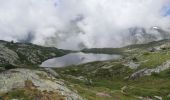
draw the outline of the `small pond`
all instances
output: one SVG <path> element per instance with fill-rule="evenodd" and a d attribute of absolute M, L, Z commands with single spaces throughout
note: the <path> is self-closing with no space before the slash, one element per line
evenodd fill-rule
<path fill-rule="evenodd" d="M 115 59 L 120 59 L 121 57 L 120 55 L 116 55 L 102 54 L 85 53 L 84 53 L 81 52 L 77 53 L 71 53 L 64 56 L 60 57 L 53 58 L 45 61 L 39 66 L 44 67 L 62 67 L 72 65 L 77 65 L 87 63 L 89 62 L 100 61 L 113 60 L 111 59 L 117 60 Z"/>

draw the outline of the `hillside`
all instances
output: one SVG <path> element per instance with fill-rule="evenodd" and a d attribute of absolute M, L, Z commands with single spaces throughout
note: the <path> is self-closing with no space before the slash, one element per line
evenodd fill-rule
<path fill-rule="evenodd" d="M 76 66 L 71 66 L 60 68 L 55 69 L 62 77 L 63 79 L 67 80 L 68 84 L 73 88 L 77 90 L 81 95 L 89 100 L 115 100 L 149 100 L 147 99 L 156 100 L 170 100 L 170 90 L 169 92 L 170 84 L 170 68 L 170 43 L 169 45 L 170 40 L 163 40 L 151 42 L 147 44 L 140 44 L 132 45 L 121 48 L 101 48 L 89 49 L 83 50 L 83 52 L 94 53 L 120 54 L 125 56 L 118 60 L 105 61 L 101 62 L 94 62 L 80 65 Z"/>
<path fill-rule="evenodd" d="M 46 98 L 50 98 L 50 100 L 66 99 L 69 100 L 81 100 L 83 99 L 92 100 L 146 100 L 150 99 L 152 100 L 170 100 L 170 40 L 163 40 L 159 41 L 156 41 L 145 44 L 140 44 L 132 45 L 120 48 L 103 48 L 85 49 L 81 52 L 91 53 L 112 54 L 118 54 L 122 56 L 120 59 L 115 60 L 103 61 L 99 61 L 77 65 L 68 66 L 60 68 L 42 68 L 38 67 L 42 62 L 50 58 L 56 57 L 60 57 L 67 54 L 71 53 L 73 51 L 63 50 L 59 49 L 50 47 L 42 47 L 34 44 L 16 43 L 10 42 L 0 41 L 0 57 L 1 61 L 0 86 L 0 97 L 6 100 L 15 99 L 38 100 L 46 100 Z"/>
<path fill-rule="evenodd" d="M 53 100 L 82 100 L 82 99 L 76 92 L 69 89 L 67 87 L 64 83 L 64 80 L 58 79 L 59 75 L 58 74 L 54 72 L 52 74 L 52 69 L 43 68 L 39 68 L 39 66 L 42 62 L 46 60 L 55 57 L 59 57 L 72 52 L 67 50 L 63 50 L 51 47 L 44 47 L 28 43 L 17 43 L 2 41 L 0 41 L 0 99 L 5 100 L 14 100 L 12 99 L 19 100 L 48 100 L 46 99 Z"/>
<path fill-rule="evenodd" d="M 44 47 L 36 45 L 29 43 L 17 43 L 2 41 L 0 41 L 0 67 L 3 68 L 8 68 L 6 69 L 13 67 L 29 67 L 34 66 L 34 67 L 39 65 L 40 64 L 44 61 L 51 58 L 56 57 L 62 56 L 69 53 L 71 51 L 65 50 L 63 50 L 52 47 Z"/>

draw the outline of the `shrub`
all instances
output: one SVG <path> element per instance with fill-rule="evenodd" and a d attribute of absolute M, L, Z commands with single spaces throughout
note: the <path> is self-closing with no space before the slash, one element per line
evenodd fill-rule
<path fill-rule="evenodd" d="M 144 52 L 143 55 L 147 55 L 146 56 L 150 54 L 149 52 Z"/>

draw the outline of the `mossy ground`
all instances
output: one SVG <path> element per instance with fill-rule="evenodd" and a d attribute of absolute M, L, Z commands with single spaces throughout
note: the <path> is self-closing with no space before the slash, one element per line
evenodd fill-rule
<path fill-rule="evenodd" d="M 165 71 L 160 73 L 161 74 L 154 74 L 150 76 L 146 76 L 135 80 L 124 80 L 121 78 L 114 78 L 110 79 L 96 78 L 90 80 L 93 82 L 89 82 L 89 80 L 82 81 L 80 80 L 68 78 L 65 76 L 62 78 L 67 81 L 67 85 L 70 86 L 71 89 L 76 90 L 77 90 L 79 94 L 83 97 L 88 99 L 89 100 L 130 100 L 138 100 L 137 96 L 138 97 L 146 97 L 153 98 L 154 100 L 154 96 L 159 96 L 163 97 L 163 100 L 169 100 L 170 98 L 170 97 L 167 96 L 170 94 L 170 68 L 169 71 Z M 109 95 L 110 96 L 99 96 L 96 94 L 100 93 L 103 93 L 103 92 Z M 122 94 L 122 89 L 125 85 L 126 87 L 123 92 Z"/>
<path fill-rule="evenodd" d="M 41 91 L 36 88 L 31 81 L 27 80 L 26 82 L 25 80 L 25 86 L 24 88 L 16 89 L 13 90 L 4 94 L 0 94 L 1 99 L 4 100 L 18 99 L 19 100 L 65 100 L 67 99 L 63 96 L 62 96 L 56 92 L 52 91 Z"/>
<path fill-rule="evenodd" d="M 137 45 L 133 45 L 122 48 L 112 49 L 106 48 L 108 49 L 99 49 L 81 50 L 84 52 L 92 53 L 96 53 L 119 54 L 124 56 L 122 59 L 114 61 L 110 61 L 96 62 L 84 64 L 76 66 L 70 66 L 63 68 L 55 69 L 61 76 L 65 81 L 68 87 L 74 91 L 77 90 L 80 95 L 88 100 L 138 100 L 138 97 L 152 98 L 155 99 L 154 96 L 161 96 L 165 100 L 170 100 L 170 69 L 164 71 L 158 74 L 154 73 L 150 76 L 146 76 L 132 80 L 128 79 L 128 76 L 137 71 L 144 68 L 154 68 L 169 60 L 170 60 L 170 50 L 168 49 L 160 50 L 152 52 L 148 51 L 147 48 L 156 46 L 160 46 L 161 44 L 166 42 L 170 42 L 170 40 L 164 40 L 166 41 L 152 42 L 147 44 Z M 24 100 L 31 100 L 38 96 L 43 98 L 39 100 L 46 100 L 46 98 L 52 98 L 49 100 L 57 100 L 57 98 L 65 99 L 57 93 L 44 91 L 40 91 L 34 88 L 31 84 L 31 82 L 28 82 L 28 87 L 23 88 L 19 89 L 15 89 L 5 94 L 0 95 L 7 100 L 13 98 L 17 98 L 19 99 L 24 98 Z M 55 51 L 58 49 L 50 48 L 44 48 L 33 45 L 30 49 L 35 50 L 42 50 L 42 55 L 39 55 L 40 59 L 43 60 L 48 59 L 49 53 L 54 52 L 58 55 L 61 56 L 69 52 L 63 52 Z M 137 69 L 131 69 L 123 64 L 126 62 L 131 62 L 129 61 L 133 61 L 140 64 Z M 27 56 L 19 55 L 22 62 L 27 61 Z M 18 47 L 13 44 L 12 45 L 10 48 L 15 51 Z M 30 64 L 30 66 L 38 66 L 33 64 L 31 65 L 29 61 L 23 64 Z M 31 52 L 26 50 L 24 48 L 24 52 Z M 84 78 L 79 79 L 80 75 Z M 46 78 L 44 76 L 40 75 L 42 78 Z M 26 57 L 23 60 L 22 57 Z M 73 75 L 75 77 L 69 77 Z"/>
<path fill-rule="evenodd" d="M 164 42 L 162 41 L 158 42 L 160 43 L 153 42 L 146 45 L 139 45 L 129 46 L 121 49 L 121 51 L 124 56 L 121 60 L 113 61 L 96 62 L 74 66 L 67 66 L 69 67 L 55 69 L 61 76 L 62 74 L 62 78 L 67 81 L 68 86 L 73 89 L 76 89 L 81 96 L 88 99 L 89 100 L 139 100 L 139 98 L 137 97 L 151 98 L 155 100 L 156 98 L 153 96 L 159 96 L 163 98 L 163 100 L 170 100 L 170 69 L 168 69 L 158 74 L 159 73 L 154 73 L 153 72 L 151 76 L 146 76 L 132 80 L 128 79 L 128 75 L 129 76 L 133 73 L 141 69 L 148 68 L 148 69 L 153 68 L 155 68 L 161 65 L 165 62 L 170 60 L 170 49 L 158 50 L 152 52 L 147 50 L 148 47 L 153 46 L 157 46 Z M 123 64 L 126 62 L 129 62 L 134 60 L 134 62 L 139 64 L 139 67 L 136 69 L 131 69 Z M 98 49 L 93 49 L 89 50 L 86 50 L 86 52 L 96 52 L 94 51 Z M 102 95 L 103 96 L 96 95 L 99 93 L 103 93 L 107 94 L 106 96 Z M 81 76 L 85 78 L 82 80 L 75 78 L 76 77 L 78 77 Z M 109 54 L 111 49 L 109 49 L 108 52 Z M 71 76 L 69 75 L 74 76 L 74 77 L 69 77 Z M 102 50 L 100 50 L 101 54 Z"/>

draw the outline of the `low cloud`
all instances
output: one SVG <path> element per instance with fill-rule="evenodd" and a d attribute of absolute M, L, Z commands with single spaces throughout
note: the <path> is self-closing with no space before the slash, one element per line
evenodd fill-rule
<path fill-rule="evenodd" d="M 149 29 L 154 26 L 158 26 L 164 30 L 169 31 L 170 25 L 170 15 L 169 17 L 170 1 L 168 0 L 107 0 L 47 0 L 4 0 L 0 2 L 0 39 L 11 41 L 11 40 L 23 42 L 30 42 L 42 45 L 49 46 L 54 46 L 59 48 L 70 49 L 78 49 L 86 47 L 118 47 L 126 45 L 132 43 L 125 39 L 133 34 L 128 32 L 130 28 L 138 27 L 146 29 Z M 150 35 L 150 31 L 146 33 Z"/>

